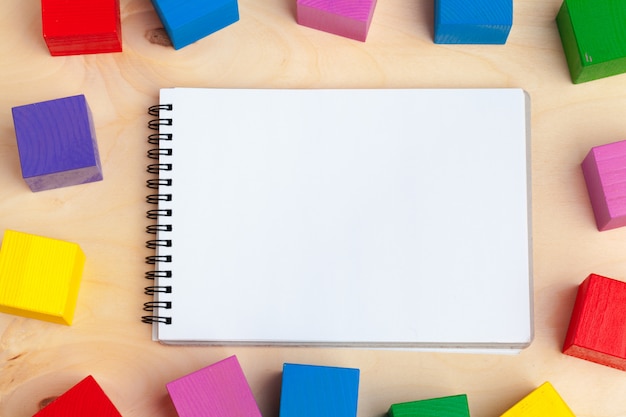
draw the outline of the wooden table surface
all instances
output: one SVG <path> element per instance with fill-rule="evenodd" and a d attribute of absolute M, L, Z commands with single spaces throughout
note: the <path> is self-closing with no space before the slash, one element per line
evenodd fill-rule
<path fill-rule="evenodd" d="M 0 313 L 0 417 L 30 417 L 51 398 L 61 394 L 87 375 L 93 375 L 124 417 L 176 417 L 164 383 L 236 353 L 264 416 L 278 416 L 281 369 L 284 362 L 353 367 L 361 369 L 359 416 L 382 417 L 392 403 L 467 393 L 472 417 L 496 417 L 543 382 L 550 381 L 578 417 L 626 417 L 626 373 L 560 354 L 577 287 L 590 272 L 626 280 L 626 228 L 597 232 L 579 164 L 592 146 L 626 139 L 626 74 L 578 85 L 571 83 L 555 22 L 560 0 L 516 0 L 513 27 L 506 46 L 433 44 L 433 2 L 429 1 L 379 0 L 367 41 L 362 43 L 299 26 L 295 22 L 295 0 L 239 0 L 241 21 L 179 51 L 161 44 L 160 23 L 149 0 L 121 0 L 123 53 L 51 58 L 41 35 L 41 9 L 38 1 L 4 0 L 0 20 L 0 230 L 12 229 L 80 243 L 87 257 L 73 326 L 64 326 Z M 518 355 L 485 355 L 313 348 L 173 347 L 150 341 L 150 327 L 140 321 L 144 301 L 146 241 L 145 195 L 148 107 L 157 102 L 159 88 L 172 86 L 310 88 L 333 87 L 522 87 L 532 98 L 532 155 L 535 317 L 536 336 L 533 345 Z M 74 95 L 85 94 L 93 112 L 105 181 L 32 194 L 21 176 L 11 112 L 14 106 Z"/>

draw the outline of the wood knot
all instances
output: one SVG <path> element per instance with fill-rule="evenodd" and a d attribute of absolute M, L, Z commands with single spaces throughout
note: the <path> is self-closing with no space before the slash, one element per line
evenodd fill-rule
<path fill-rule="evenodd" d="M 53 396 L 44 399 L 40 401 L 38 405 L 39 409 L 40 411 L 58 398 L 57 396 Z"/>
<path fill-rule="evenodd" d="M 157 28 L 146 31 L 145 36 L 148 41 L 153 44 L 164 46 L 172 46 L 171 41 L 167 33 L 164 28 Z"/>

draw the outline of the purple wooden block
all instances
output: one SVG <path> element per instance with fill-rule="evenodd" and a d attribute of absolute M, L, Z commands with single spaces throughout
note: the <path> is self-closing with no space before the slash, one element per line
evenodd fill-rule
<path fill-rule="evenodd" d="M 592 148 L 582 163 L 582 168 L 595 217 L 598 230 L 602 231 L 626 226 L 626 140 Z"/>
<path fill-rule="evenodd" d="M 14 125 L 23 177 L 33 192 L 98 181 L 103 179 L 92 116 L 84 95 L 73 96 L 16 107 L 12 109 Z"/>
<path fill-rule="evenodd" d="M 262 417 L 245 376 L 235 355 L 221 361 L 171 382 L 166 385 L 168 391 L 179 417 Z"/>
<path fill-rule="evenodd" d="M 297 0 L 297 22 L 301 25 L 357 40 L 361 41 L 365 41 L 368 33 L 377 0 Z"/>

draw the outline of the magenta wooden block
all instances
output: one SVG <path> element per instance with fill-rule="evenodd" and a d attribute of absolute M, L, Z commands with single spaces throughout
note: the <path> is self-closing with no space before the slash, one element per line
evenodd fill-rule
<path fill-rule="evenodd" d="M 598 230 L 602 231 L 626 226 L 626 140 L 592 148 L 581 164 Z"/>
<path fill-rule="evenodd" d="M 84 95 L 77 95 L 69 97 L 14 107 L 12 111 L 22 173 L 23 177 L 30 188 L 35 192 L 102 180 L 103 178 L 92 115 Z"/>
<path fill-rule="evenodd" d="M 368 33 L 377 0 L 297 0 L 297 20 L 298 24 L 360 41 L 365 41 Z"/>
<path fill-rule="evenodd" d="M 232 356 L 221 361 L 175 380 L 165 385 L 168 391 L 179 417 L 262 417 L 236 356 Z"/>

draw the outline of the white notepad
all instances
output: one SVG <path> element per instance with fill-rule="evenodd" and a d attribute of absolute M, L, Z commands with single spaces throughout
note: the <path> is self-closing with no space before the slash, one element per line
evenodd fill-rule
<path fill-rule="evenodd" d="M 148 260 L 156 268 L 147 274 L 156 281 L 147 290 L 155 298 L 144 307 L 151 312 L 143 320 L 154 324 L 154 339 L 164 343 L 335 346 L 382 348 L 518 351 L 530 344 L 533 338 L 529 152 L 529 101 L 523 89 L 274 90 L 177 88 L 160 90 L 160 116 L 151 126 L 160 130 L 150 141 L 159 145 L 149 153 L 155 160 L 148 170 L 159 175 L 151 179 L 151 202 L 158 204 L 148 215 L 155 220 L 149 245 L 157 250 Z"/>

